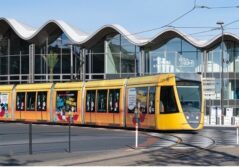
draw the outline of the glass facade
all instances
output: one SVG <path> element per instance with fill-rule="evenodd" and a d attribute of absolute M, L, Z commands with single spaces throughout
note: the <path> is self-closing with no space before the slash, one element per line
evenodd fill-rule
<path fill-rule="evenodd" d="M 138 46 L 134 45 L 128 41 L 125 37 L 119 34 L 115 34 L 117 35 L 108 35 L 105 41 L 105 65 L 106 63 L 105 69 L 105 73 L 109 76 L 113 74 L 118 77 L 126 75 L 137 75 L 138 72 L 139 74 L 139 63 L 140 49 Z"/>
<path fill-rule="evenodd" d="M 29 43 L 19 38 L 17 34 L 9 29 L 10 30 L 4 31 L 0 31 L 0 84 L 9 84 L 11 79 L 11 83 L 17 83 L 27 77 L 26 74 L 28 74 L 29 66 L 28 55 L 29 57 L 29 48 L 28 50 Z"/>
<path fill-rule="evenodd" d="M 82 65 L 82 60 L 80 51 L 80 47 L 75 45 L 71 48 L 70 44 L 71 42 L 63 32 L 61 32 L 60 35 L 52 37 L 50 36 L 40 43 L 38 41 L 34 46 L 33 52 L 34 62 L 34 67 L 33 72 L 34 78 L 34 82 L 49 82 L 51 77 L 49 76 L 52 75 L 53 77 L 53 81 L 68 81 L 72 79 L 71 75 L 75 76 L 72 78 L 80 78 L 81 71 Z M 13 30 L 9 29 L 10 30 L 4 33 L 0 31 L 0 80 L 1 84 L 22 83 L 28 83 L 30 76 L 30 66 L 32 66 L 32 63 L 30 63 L 30 43 L 21 39 Z M 51 74 L 50 69 L 50 65 L 49 60 L 53 60 L 48 57 L 50 52 L 57 54 L 56 63 L 53 68 L 53 74 Z M 73 52 L 73 74 L 71 74 L 71 52 Z"/>
<path fill-rule="evenodd" d="M 164 44 L 155 48 L 151 49 L 145 49 L 146 57 L 148 57 L 148 61 L 146 67 L 146 71 L 151 74 L 158 73 L 192 73 L 202 72 L 202 52 L 198 49 L 186 42 L 186 41 L 179 38 L 174 38 L 169 40 Z"/>
<path fill-rule="evenodd" d="M 71 46 L 71 42 L 68 38 L 65 33 L 62 32 L 61 34 L 56 37 L 52 38 L 50 38 L 51 40 L 46 39 L 46 40 L 43 44 L 35 46 L 35 82 L 42 82 L 51 81 L 51 77 L 52 75 L 52 80 L 56 82 L 63 81 L 67 81 L 78 78 L 80 78 L 80 75 L 82 64 L 81 52 L 80 47 L 75 45 Z M 73 56 L 72 59 L 73 70 L 71 75 L 71 51 Z M 51 58 L 51 57 L 50 53 L 54 53 L 57 57 Z M 51 73 L 51 69 L 52 67 L 52 71 Z"/>
<path fill-rule="evenodd" d="M 206 124 L 218 124 L 229 125 L 234 124 L 237 122 L 239 114 L 239 95 L 238 97 L 239 92 L 238 71 L 238 43 L 231 41 L 225 40 L 223 44 L 224 51 L 223 54 L 223 61 L 222 58 L 222 47 L 221 43 L 216 44 L 216 45 L 207 51 L 205 63 L 206 65 L 204 76 L 206 83 L 205 87 L 207 88 L 205 92 L 206 96 L 205 95 L 206 103 L 206 117 L 208 117 Z M 221 101 L 222 96 L 220 91 L 223 91 L 223 100 Z M 223 112 L 221 109 L 221 104 L 223 101 Z M 223 89 L 221 89 L 222 85 L 223 81 Z M 223 74 L 221 73 L 223 69 Z"/>

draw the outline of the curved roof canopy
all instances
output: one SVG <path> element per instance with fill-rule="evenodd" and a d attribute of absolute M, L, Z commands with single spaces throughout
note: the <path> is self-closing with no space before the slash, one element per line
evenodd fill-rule
<path fill-rule="evenodd" d="M 126 38 L 130 42 L 135 45 L 145 47 L 154 47 L 158 45 L 162 44 L 166 41 L 174 37 L 179 37 L 185 40 L 194 46 L 198 48 L 209 48 L 221 41 L 221 35 L 216 36 L 209 40 L 205 41 L 198 40 L 176 29 L 172 28 L 167 29 L 159 33 L 155 36 L 149 39 L 142 39 L 131 33 L 121 26 L 116 24 L 105 25 L 97 30 L 92 34 L 88 34 L 78 29 L 73 27 L 61 20 L 50 20 L 38 28 L 34 28 L 20 22 L 14 19 L 4 18 L 0 18 L 0 32 L 4 32 L 11 28 L 20 38 L 29 42 L 40 43 L 44 41 L 47 37 L 52 36 L 56 36 L 62 32 L 64 32 L 71 42 L 85 47 L 89 47 L 93 45 L 100 40 L 105 36 L 109 34 L 115 33 L 116 34 L 120 34 Z M 230 33 L 224 33 L 224 39 L 229 40 L 235 41 L 239 42 L 239 38 L 237 35 Z"/>

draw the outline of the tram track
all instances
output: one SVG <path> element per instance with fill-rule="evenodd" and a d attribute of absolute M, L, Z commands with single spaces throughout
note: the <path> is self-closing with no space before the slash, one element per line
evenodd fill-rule
<path fill-rule="evenodd" d="M 172 145 L 167 149 L 172 149 L 172 150 L 174 153 L 174 158 L 179 159 L 186 156 L 190 156 L 197 153 L 205 152 L 210 151 L 215 147 L 216 143 L 216 141 L 212 138 L 207 136 L 201 135 L 197 135 L 197 137 L 199 136 L 203 138 L 208 140 L 210 143 L 204 146 L 201 146 L 199 145 L 203 143 L 197 143 L 197 145 L 194 144 L 184 140 L 184 138 L 176 135 L 173 135 L 173 136 L 178 138 L 181 142 L 177 143 L 174 144 L 176 145 Z M 182 147 L 186 148 L 184 149 L 180 149 L 176 148 L 180 145 Z M 204 141 L 206 140 L 202 140 L 200 141 Z M 203 144 L 205 144 L 204 142 Z"/>
<path fill-rule="evenodd" d="M 160 164 L 161 160 L 169 159 L 173 158 L 173 161 L 179 160 L 183 161 L 187 158 L 189 158 L 203 154 L 205 154 L 208 152 L 213 153 L 217 153 L 213 149 L 216 145 L 216 141 L 212 138 L 205 135 L 198 134 L 193 134 L 187 133 L 189 134 L 164 133 L 140 132 L 154 137 L 158 134 L 157 137 L 160 140 L 157 142 L 161 142 L 165 141 L 168 142 L 168 145 L 157 147 L 157 145 L 151 146 L 144 148 L 140 147 L 137 149 L 133 149 L 122 151 L 124 150 L 120 150 L 113 152 L 109 152 L 108 154 L 95 156 L 88 159 L 79 159 L 77 160 L 73 158 L 69 160 L 70 159 L 55 161 L 47 164 L 62 165 L 111 165 L 109 164 L 116 165 L 114 164 L 123 165 L 132 165 L 152 163 L 152 164 Z M 192 142 L 195 138 L 199 138 L 197 142 Z M 177 149 L 179 146 L 187 148 L 185 149 Z M 152 162 L 152 158 L 156 160 L 157 163 Z"/>

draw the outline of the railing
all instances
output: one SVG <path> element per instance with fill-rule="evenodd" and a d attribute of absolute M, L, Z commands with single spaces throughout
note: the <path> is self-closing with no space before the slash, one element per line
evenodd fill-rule
<path fill-rule="evenodd" d="M 62 74 L 34 74 L 34 83 L 46 82 L 58 82 L 77 81 L 83 81 L 83 74 L 79 74 L 73 73 L 73 77 L 71 73 L 66 73 Z M 85 76 L 85 80 L 93 80 L 110 79 L 114 79 L 132 77 L 139 76 L 139 74 L 133 73 L 123 73 L 115 74 L 97 73 L 86 73 Z M 10 75 L 0 75 L 0 84 L 7 84 L 11 83 L 15 84 L 20 83 L 29 83 L 30 74 L 12 74 Z M 53 78 L 52 81 L 51 81 L 51 77 Z"/>

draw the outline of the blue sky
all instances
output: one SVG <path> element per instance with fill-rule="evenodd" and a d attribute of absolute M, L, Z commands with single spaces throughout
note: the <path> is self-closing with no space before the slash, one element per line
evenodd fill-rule
<path fill-rule="evenodd" d="M 163 26 L 176 18 L 193 8 L 194 0 L 0 0 L 1 5 L 0 16 L 2 17 L 13 18 L 34 27 L 39 27 L 47 21 L 51 19 L 60 19 L 78 28 L 83 31 L 91 33 L 100 27 L 106 24 L 120 24 L 132 33 L 139 32 Z M 171 25 L 178 26 L 196 27 L 199 26 L 217 26 L 216 21 L 221 20 L 228 23 L 239 18 L 239 8 L 200 9 L 197 8 L 181 19 Z M 239 6 L 239 0 L 197 0 L 195 4 L 205 6 L 214 7 Z M 220 33 L 220 31 L 205 33 L 196 35 L 193 37 L 204 39 Z M 208 30 L 200 28 L 197 29 L 181 28 L 182 32 L 190 33 Z M 163 30 L 163 29 L 159 30 L 144 33 L 138 35 L 142 36 L 151 37 Z M 239 22 L 228 26 L 228 28 L 239 28 Z M 239 30 L 234 29 L 226 30 L 235 33 L 239 35 Z"/>

